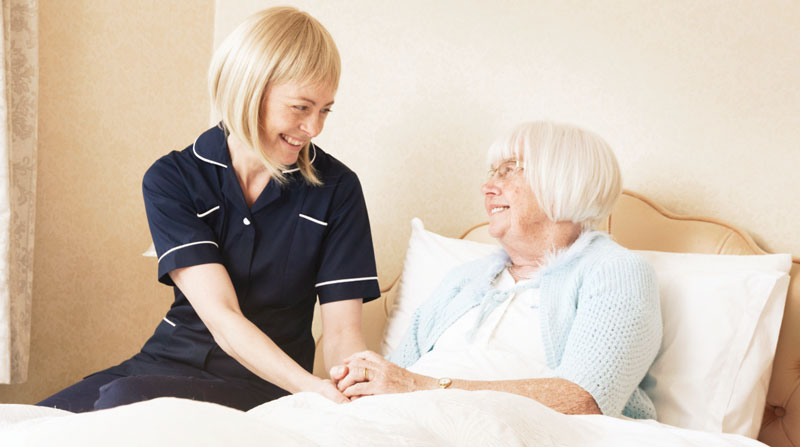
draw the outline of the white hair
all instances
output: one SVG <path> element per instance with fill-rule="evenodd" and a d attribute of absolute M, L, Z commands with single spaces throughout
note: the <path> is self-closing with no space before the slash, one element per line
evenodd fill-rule
<path fill-rule="evenodd" d="M 611 211 L 622 191 L 622 181 L 618 163 L 610 146 L 596 134 L 571 125 L 549 122 L 538 121 L 519 125 L 495 140 L 488 152 L 488 163 L 491 168 L 506 160 L 516 159 L 523 163 L 526 179 L 543 212 L 554 222 L 569 221 L 580 224 L 584 230 L 596 228 Z"/>

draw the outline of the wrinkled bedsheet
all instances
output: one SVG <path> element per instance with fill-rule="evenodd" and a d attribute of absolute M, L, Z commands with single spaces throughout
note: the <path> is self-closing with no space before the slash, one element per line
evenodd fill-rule
<path fill-rule="evenodd" d="M 75 414 L 60 410 L 23 405 L 0 404 L 0 445 L 63 446 L 112 445 L 118 446 L 203 445 L 268 446 L 273 445 L 308 446 L 560 446 L 765 446 L 760 442 L 737 435 L 715 434 L 677 428 L 653 421 L 638 421 L 602 416 L 567 416 L 554 411 L 533 400 L 507 393 L 491 391 L 436 390 L 404 394 L 367 397 L 339 406 L 317 394 L 303 393 L 285 397 L 244 412 L 213 404 L 173 398 L 163 398 L 91 413 Z"/>

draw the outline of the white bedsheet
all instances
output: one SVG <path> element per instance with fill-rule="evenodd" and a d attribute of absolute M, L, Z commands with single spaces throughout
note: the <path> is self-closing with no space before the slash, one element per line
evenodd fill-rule
<path fill-rule="evenodd" d="M 171 398 L 164 398 L 91 413 L 79 414 L 22 405 L 0 405 L 0 446 L 29 445 L 33 446 L 142 445 L 208 445 L 265 446 L 269 445 L 392 446 L 493 446 L 704 446 L 765 446 L 759 442 L 737 435 L 714 434 L 676 428 L 652 421 L 634 421 L 601 416 L 565 416 L 530 399 L 507 393 L 488 391 L 437 390 L 405 394 L 367 397 L 348 404 L 337 405 L 316 394 L 302 393 L 262 405 L 246 413 L 213 404 Z"/>

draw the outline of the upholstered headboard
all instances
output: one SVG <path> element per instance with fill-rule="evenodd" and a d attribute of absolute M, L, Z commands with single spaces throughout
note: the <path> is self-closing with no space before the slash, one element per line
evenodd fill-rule
<path fill-rule="evenodd" d="M 761 254 L 765 253 L 746 232 L 731 225 L 708 218 L 680 216 L 673 214 L 638 194 L 626 190 L 603 227 L 622 245 L 631 249 L 720 254 Z M 800 446 L 800 358 L 800 259 L 794 258 L 790 274 L 791 280 L 768 393 L 764 418 L 758 440 L 774 447 Z M 376 351 L 379 347 L 388 311 L 391 307 L 392 291 L 395 281 L 383 290 L 383 297 L 364 306 L 364 331 L 368 346 Z M 469 229 L 461 238 L 485 242 L 494 242 L 486 230 L 486 224 L 479 224 Z M 319 374 L 324 375 L 322 358 L 318 356 L 316 364 Z"/>
<path fill-rule="evenodd" d="M 728 224 L 711 219 L 680 216 L 671 213 L 640 195 L 626 191 L 608 221 L 607 228 L 617 241 L 628 248 L 664 251 L 727 254 L 761 254 L 765 253 L 746 232 Z M 773 447 L 794 446 L 800 445 L 800 384 L 800 259 L 794 258 L 790 274 L 791 278 L 784 315 L 775 358 L 759 440 Z"/>

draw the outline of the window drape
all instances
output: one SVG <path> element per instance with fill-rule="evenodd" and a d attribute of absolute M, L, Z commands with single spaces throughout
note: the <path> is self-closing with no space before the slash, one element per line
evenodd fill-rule
<path fill-rule="evenodd" d="M 26 381 L 29 355 L 33 265 L 37 137 L 38 67 L 38 2 L 34 0 L 2 0 L 2 51 L 3 68 L 0 72 L 0 383 L 20 383 Z"/>

